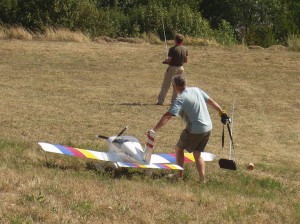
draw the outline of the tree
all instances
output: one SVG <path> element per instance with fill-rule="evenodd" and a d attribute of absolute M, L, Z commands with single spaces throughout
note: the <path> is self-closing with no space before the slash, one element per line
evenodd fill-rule
<path fill-rule="evenodd" d="M 221 1 L 217 0 L 203 0 L 200 8 L 203 15 L 207 19 L 208 19 L 213 27 L 217 27 L 221 20 L 223 19 L 229 22 L 232 26 L 237 28 L 241 27 L 245 28 L 246 39 L 253 44 L 259 44 L 263 46 L 267 46 L 278 42 L 282 42 L 286 39 L 289 32 L 299 32 L 300 16 L 300 3 L 292 0 L 225 0 Z"/>
<path fill-rule="evenodd" d="M 17 13 L 16 14 L 17 8 L 17 0 L 0 0 L 0 22 L 7 24 L 9 24 L 16 23 L 17 19 L 16 17 Z"/>

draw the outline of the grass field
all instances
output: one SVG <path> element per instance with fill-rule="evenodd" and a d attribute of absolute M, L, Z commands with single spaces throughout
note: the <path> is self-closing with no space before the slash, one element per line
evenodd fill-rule
<path fill-rule="evenodd" d="M 233 136 L 235 141 L 235 160 L 238 167 L 237 172 L 220 169 L 217 161 L 207 163 L 208 183 L 203 186 L 198 185 L 194 164 L 186 164 L 184 181 L 172 182 L 166 178 L 167 171 L 154 171 L 154 176 L 148 176 L 145 172 L 137 170 L 122 170 L 114 172 L 107 170 L 98 170 L 96 161 L 45 153 L 37 145 L 37 141 L 42 141 L 98 150 L 105 150 L 105 141 L 95 139 L 95 134 L 115 135 L 128 124 L 127 134 L 137 137 L 142 143 L 146 141 L 145 132 L 154 126 L 160 117 L 168 108 L 171 95 L 169 90 L 166 106 L 154 106 L 166 66 L 161 63 L 165 55 L 164 45 L 116 43 L 85 43 L 7 40 L 0 40 L 0 87 L 1 91 L 0 116 L 0 223 L 300 223 L 300 156 L 299 151 L 300 115 L 300 53 L 288 51 L 276 46 L 266 49 L 250 49 L 240 46 L 225 48 L 189 46 L 189 62 L 185 67 L 189 85 L 201 87 L 205 91 L 231 114 L 232 104 L 235 99 Z M 171 152 L 184 125 L 180 118 L 173 118 L 157 135 L 155 152 Z M 207 151 L 217 154 L 219 158 L 228 158 L 228 135 L 225 149 L 221 150 L 221 138 L 222 126 L 216 111 L 210 110 L 214 127 Z M 253 171 L 247 171 L 246 166 L 250 161 L 256 165 Z"/>

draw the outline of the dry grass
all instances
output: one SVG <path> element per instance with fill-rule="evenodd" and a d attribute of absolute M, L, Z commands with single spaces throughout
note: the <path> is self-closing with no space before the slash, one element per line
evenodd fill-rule
<path fill-rule="evenodd" d="M 34 35 L 30 32 L 29 31 L 22 27 L 13 27 L 5 28 L 0 26 L 0 39 L 13 39 L 28 40 L 32 40 Z"/>
<path fill-rule="evenodd" d="M 75 32 L 71 32 L 70 30 L 62 28 L 56 29 L 50 28 L 46 28 L 45 32 L 44 33 L 37 36 L 37 38 L 42 40 L 49 41 L 57 41 L 76 42 L 88 42 L 91 40 L 86 36 L 80 31 Z"/>
<path fill-rule="evenodd" d="M 199 86 L 229 111 L 235 98 L 234 133 L 238 170 L 234 172 L 219 169 L 217 162 L 207 164 L 209 182 L 204 186 L 197 185 L 194 164 L 186 165 L 186 179 L 178 184 L 165 179 L 165 171 L 154 171 L 154 177 L 148 177 L 143 172 L 134 170 L 113 172 L 107 171 L 96 171 L 94 161 L 45 153 L 38 147 L 37 142 L 44 141 L 97 149 L 105 149 L 105 142 L 94 139 L 95 134 L 114 135 L 129 123 L 127 134 L 135 136 L 143 142 L 145 138 L 144 133 L 155 124 L 162 114 L 168 109 L 168 105 L 158 107 L 154 105 L 166 67 L 161 63 L 165 55 L 164 45 L 132 44 L 115 42 L 102 44 L 90 42 L 86 43 L 6 40 L 0 40 L 0 80 L 1 90 L 0 113 L 0 223 L 191 223 L 300 223 L 299 168 L 299 134 L 300 130 L 299 113 L 300 103 L 299 99 L 300 53 L 276 49 L 249 49 L 240 46 L 228 48 L 189 46 L 190 62 L 185 67 L 190 86 Z M 181 130 L 185 126 L 179 119 L 175 118 L 156 135 L 156 152 L 171 152 Z M 217 114 L 211 110 L 214 128 L 207 150 L 225 158 L 228 152 L 220 150 L 221 125 Z M 255 163 L 255 170 L 249 173 L 245 166 L 250 162 Z"/>
<path fill-rule="evenodd" d="M 1 27 L 0 25 L 0 39 L 12 39 L 29 40 L 33 40 L 54 41 L 75 42 L 88 42 L 90 41 L 89 37 L 85 36 L 82 32 L 79 31 L 75 32 L 62 28 L 55 29 L 50 27 L 45 29 L 46 30 L 42 33 L 33 33 L 29 31 L 22 27 Z"/>
<path fill-rule="evenodd" d="M 185 36 L 185 40 L 184 42 L 189 45 L 193 45 L 196 46 L 194 45 L 205 46 L 213 46 L 215 47 L 221 45 L 214 40 L 215 39 L 210 39 L 198 38 L 187 36 Z"/>

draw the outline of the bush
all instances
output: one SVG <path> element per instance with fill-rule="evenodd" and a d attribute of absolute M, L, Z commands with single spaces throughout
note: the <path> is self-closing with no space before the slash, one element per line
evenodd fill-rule
<path fill-rule="evenodd" d="M 0 0 L 0 21 L 10 26 L 17 24 L 36 33 L 41 32 L 50 38 L 50 33 L 48 27 L 59 28 L 63 28 L 73 31 L 81 31 L 86 35 L 90 37 L 103 36 L 114 38 L 120 37 L 127 38 L 139 37 L 145 33 L 157 36 L 163 41 L 165 34 L 167 39 L 173 39 L 176 32 L 180 33 L 198 38 L 211 39 L 214 33 L 209 24 L 201 15 L 197 10 L 196 1 L 185 3 L 178 0 L 167 4 L 165 1 L 161 0 L 140 1 L 136 0 L 126 3 L 111 1 L 110 2 L 89 0 L 54 0 L 50 1 L 34 0 Z M 222 43 L 228 43 L 228 37 L 222 38 Z M 158 44 L 159 41 L 152 37 L 150 41 Z M 217 33 L 221 37 L 223 32 L 226 36 L 228 33 L 221 31 Z M 165 30 L 163 29 L 164 24 Z"/>
<path fill-rule="evenodd" d="M 237 41 L 235 35 L 234 30 L 230 24 L 224 20 L 220 20 L 222 21 L 219 23 L 218 29 L 215 32 L 214 36 L 217 42 L 223 45 L 232 45 L 237 43 Z"/>
<path fill-rule="evenodd" d="M 144 41 L 145 39 L 145 42 L 153 44 L 161 44 L 162 42 L 159 37 L 159 36 L 153 33 L 144 33 L 140 35 L 140 39 L 141 37 Z"/>
<path fill-rule="evenodd" d="M 201 38 L 207 38 L 212 35 L 213 31 L 211 29 L 209 24 L 207 20 L 202 19 L 201 14 L 193 10 L 187 5 L 183 5 L 181 8 L 175 7 L 171 9 L 170 9 L 168 18 L 170 18 L 170 22 L 168 25 L 170 26 L 170 30 L 173 30 L 172 37 L 173 38 L 175 33 L 178 32 L 184 34 Z"/>
<path fill-rule="evenodd" d="M 296 35 L 290 35 L 289 34 L 288 39 L 287 41 L 288 47 L 290 50 L 300 52 L 300 36 Z"/>
<path fill-rule="evenodd" d="M 263 26 L 255 26 L 249 27 L 247 31 L 246 32 L 245 38 L 247 45 L 258 45 L 264 47 L 268 47 L 272 45 L 277 44 L 277 42 L 275 38 L 275 35 L 272 30 L 270 26 L 264 25 L 266 26 L 261 25 Z"/>

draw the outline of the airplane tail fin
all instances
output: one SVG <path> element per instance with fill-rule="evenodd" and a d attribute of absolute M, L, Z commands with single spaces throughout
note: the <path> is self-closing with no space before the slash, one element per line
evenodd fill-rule
<path fill-rule="evenodd" d="M 154 142 L 155 132 L 152 130 L 150 130 L 147 136 L 148 139 L 146 145 L 145 144 L 144 155 L 144 160 L 146 163 L 150 163 L 152 152 L 153 154 L 154 146 Z"/>

